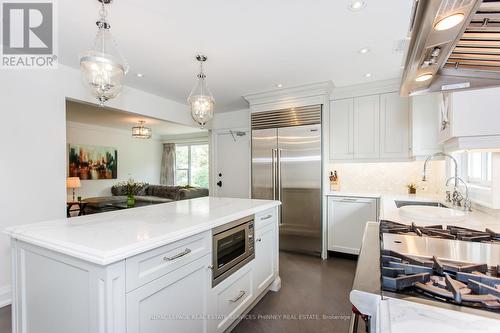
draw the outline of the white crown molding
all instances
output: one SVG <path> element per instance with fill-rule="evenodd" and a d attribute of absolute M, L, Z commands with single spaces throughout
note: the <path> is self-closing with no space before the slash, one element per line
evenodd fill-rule
<path fill-rule="evenodd" d="M 250 106 L 278 101 L 302 98 L 307 97 L 323 95 L 328 95 L 332 92 L 334 85 L 332 81 L 325 81 L 316 83 L 308 84 L 287 88 L 281 88 L 268 91 L 260 92 L 244 95 L 243 97 L 249 102 Z"/>
<path fill-rule="evenodd" d="M 12 300 L 11 290 L 11 286 L 9 285 L 7 285 L 0 288 L 0 308 L 11 304 Z"/>
<path fill-rule="evenodd" d="M 325 104 L 328 100 L 328 99 L 334 87 L 332 80 L 315 83 L 302 85 L 293 87 L 281 88 L 259 93 L 248 94 L 243 97 L 249 102 L 251 113 L 264 111 L 284 109 L 285 108 L 298 107 L 319 104 Z"/>
<path fill-rule="evenodd" d="M 348 86 L 335 87 L 331 95 L 330 100 L 334 100 L 357 97 L 358 96 L 374 95 L 375 94 L 386 93 L 399 91 L 400 85 L 400 78 L 395 78 L 393 79 L 383 80 L 360 84 Z"/>

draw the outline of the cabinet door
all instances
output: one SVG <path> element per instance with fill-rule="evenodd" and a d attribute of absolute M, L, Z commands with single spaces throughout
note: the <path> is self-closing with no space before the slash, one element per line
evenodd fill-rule
<path fill-rule="evenodd" d="M 399 97 L 399 93 L 395 92 L 380 95 L 380 158 L 409 158 L 409 109 L 408 98 Z"/>
<path fill-rule="evenodd" d="M 210 255 L 206 255 L 131 292 L 126 295 L 127 319 L 127 333 L 157 333 L 174 332 L 178 333 L 207 332 L 207 299 L 210 292 L 211 281 L 210 276 Z M 196 317 L 185 317 L 187 316 L 198 316 Z"/>
<path fill-rule="evenodd" d="M 344 99 L 330 102 L 329 132 L 330 130 L 330 160 L 353 159 L 353 111 L 354 103 L 353 99 Z"/>
<path fill-rule="evenodd" d="M 429 94 L 425 95 L 419 95 L 411 97 L 411 101 L 412 147 L 412 156 L 426 156 L 437 152 L 442 151 L 442 147 L 439 143 L 438 135 L 439 131 L 440 107 L 441 99 L 442 99 L 441 94 Z"/>
<path fill-rule="evenodd" d="M 276 236 L 275 225 L 273 224 L 256 231 L 255 240 L 255 260 L 253 273 L 254 287 L 256 288 L 255 295 L 258 295 L 264 291 L 273 281 L 275 276 L 276 240 Z"/>
<path fill-rule="evenodd" d="M 439 142 L 442 143 L 452 137 L 453 116 L 452 109 L 452 93 L 443 93 L 440 95 L 439 110 L 440 110 L 439 115 L 439 125 L 438 130 L 439 130 L 438 134 Z"/>
<path fill-rule="evenodd" d="M 379 158 L 379 129 L 380 125 L 379 108 L 379 95 L 374 95 L 370 96 L 358 97 L 354 98 L 354 159 L 375 159 Z"/>
<path fill-rule="evenodd" d="M 377 199 L 373 198 L 345 197 L 329 197 L 328 202 L 328 250 L 352 254 L 359 254 L 366 223 L 370 221 L 377 221 L 378 217 L 377 210 Z"/>

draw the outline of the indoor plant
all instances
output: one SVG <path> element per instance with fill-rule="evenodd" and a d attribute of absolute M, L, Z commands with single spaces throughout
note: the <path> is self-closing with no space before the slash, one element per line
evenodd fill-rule
<path fill-rule="evenodd" d="M 123 185 L 126 185 L 127 202 L 127 206 L 130 207 L 134 207 L 135 205 L 135 196 L 140 189 L 146 184 L 141 182 L 135 182 L 131 177 L 128 181 L 123 183 Z"/>
<path fill-rule="evenodd" d="M 411 183 L 406 185 L 408 189 L 408 194 L 416 194 L 417 187 L 415 183 Z"/>

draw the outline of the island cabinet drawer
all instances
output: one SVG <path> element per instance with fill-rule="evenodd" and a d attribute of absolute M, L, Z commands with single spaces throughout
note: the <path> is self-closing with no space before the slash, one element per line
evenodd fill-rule
<path fill-rule="evenodd" d="M 252 283 L 252 270 L 253 265 L 250 263 L 243 267 L 228 278 L 212 289 L 214 294 L 211 298 L 213 303 L 211 307 L 216 312 L 212 318 L 216 318 L 215 320 L 211 320 L 211 332 L 223 332 L 233 323 L 235 319 L 243 313 L 253 301 L 254 297 Z"/>
<path fill-rule="evenodd" d="M 147 283 L 179 268 L 209 253 L 210 253 L 211 239 L 210 232 L 204 232 L 175 242 L 126 259 L 126 288 L 127 292 L 131 291 Z"/>
<path fill-rule="evenodd" d="M 277 211 L 276 207 L 269 209 L 255 214 L 255 228 L 258 229 L 262 228 L 268 225 L 275 223 L 277 218 Z"/>

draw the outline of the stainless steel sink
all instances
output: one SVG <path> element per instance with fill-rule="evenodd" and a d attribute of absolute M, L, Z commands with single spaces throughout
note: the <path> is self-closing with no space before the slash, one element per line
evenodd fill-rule
<path fill-rule="evenodd" d="M 439 202 L 434 202 L 414 201 L 409 201 L 395 200 L 396 207 L 399 208 L 405 206 L 430 206 L 437 207 L 450 208 L 445 205 L 444 205 Z"/>

